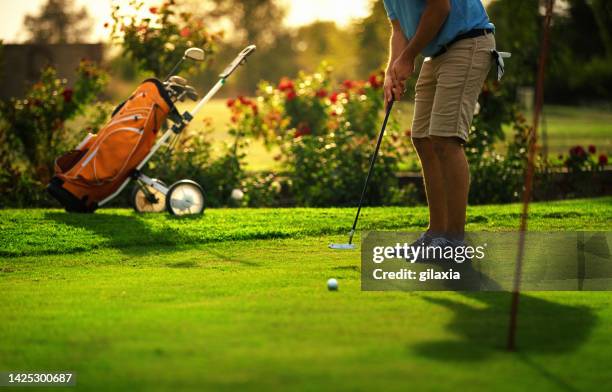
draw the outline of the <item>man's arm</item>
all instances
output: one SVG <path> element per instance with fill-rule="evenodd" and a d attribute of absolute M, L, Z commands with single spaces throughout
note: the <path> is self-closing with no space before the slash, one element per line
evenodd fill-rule
<path fill-rule="evenodd" d="M 416 57 L 436 36 L 449 15 L 451 7 L 450 0 L 428 0 L 418 25 L 415 35 L 394 62 L 391 68 L 391 75 L 394 87 L 393 90 L 397 99 L 399 99 L 404 89 L 405 82 L 410 75 L 414 72 L 414 61 Z"/>
<path fill-rule="evenodd" d="M 386 68 L 384 86 L 384 90 L 385 102 L 388 103 L 393 95 L 393 83 L 392 68 L 394 63 L 407 47 L 409 43 L 409 41 L 402 32 L 399 21 L 394 19 L 390 21 L 392 26 L 392 30 L 389 47 L 389 60 Z"/>

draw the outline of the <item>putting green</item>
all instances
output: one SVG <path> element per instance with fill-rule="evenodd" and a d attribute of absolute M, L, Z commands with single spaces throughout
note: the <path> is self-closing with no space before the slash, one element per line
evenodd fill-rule
<path fill-rule="evenodd" d="M 522 295 L 518 339 L 520 350 L 515 353 L 504 352 L 509 295 L 505 293 L 432 293 L 364 292 L 360 291 L 359 252 L 328 250 L 328 243 L 345 241 L 346 224 L 350 224 L 354 209 L 291 209 L 283 210 L 215 210 L 198 219 L 175 219 L 162 214 L 138 216 L 127 210 L 108 210 L 92 215 L 68 215 L 56 210 L 0 210 L 0 315 L 0 370 L 75 370 L 78 387 L 87 390 L 243 389 L 346 390 L 457 390 L 605 390 L 612 385 L 609 364 L 612 341 L 612 294 L 605 292 L 543 292 Z M 612 198 L 533 205 L 532 228 L 542 230 L 610 230 Z M 416 230 L 427 221 L 424 208 L 365 208 L 363 228 Z M 508 230 L 517 225 L 519 205 L 475 207 L 470 209 L 471 229 Z M 328 292 L 325 283 L 330 276 L 339 279 L 339 292 Z"/>

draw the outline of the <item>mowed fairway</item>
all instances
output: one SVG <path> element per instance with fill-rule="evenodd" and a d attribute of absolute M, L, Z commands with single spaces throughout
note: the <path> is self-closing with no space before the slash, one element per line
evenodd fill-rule
<path fill-rule="evenodd" d="M 0 215 L 0 370 L 74 370 L 81 390 L 265 390 L 273 388 L 295 390 L 470 390 L 493 391 L 538 390 L 611 390 L 612 294 L 605 292 L 531 292 L 522 295 L 518 339 L 520 350 L 514 354 L 504 351 L 509 297 L 507 293 L 449 293 L 361 292 L 359 251 L 329 251 L 326 244 L 345 240 L 354 209 L 224 209 L 207 211 L 202 218 L 178 219 L 165 215 L 138 215 L 128 210 L 102 210 L 92 215 L 67 214 L 58 210 L 1 210 Z M 611 230 L 612 198 L 533 204 L 531 230 Z M 426 224 L 426 208 L 365 208 L 361 229 L 418 230 Z M 470 207 L 468 225 L 469 230 L 505 231 L 517 227 L 520 213 L 519 205 Z M 339 279 L 340 291 L 328 292 L 324 284 L 330 276 Z"/>

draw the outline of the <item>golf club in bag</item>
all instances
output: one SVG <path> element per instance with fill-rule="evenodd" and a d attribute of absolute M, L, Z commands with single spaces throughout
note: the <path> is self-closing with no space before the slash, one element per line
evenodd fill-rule
<path fill-rule="evenodd" d="M 174 215 L 201 214 L 204 209 L 204 192 L 200 185 L 190 180 L 180 180 L 168 187 L 162 181 L 148 177 L 140 171 L 161 147 L 171 145 L 168 140 L 178 137 L 204 106 L 221 88 L 229 77 L 256 49 L 255 45 L 249 45 L 221 72 L 217 82 L 192 110 L 180 114 L 174 103 L 188 99 L 195 101 L 199 98 L 197 91 L 183 78 L 172 74 L 184 60 L 204 61 L 204 51 L 197 48 L 188 49 L 179 63 L 174 66 L 170 76 L 163 82 L 156 79 L 149 79 L 140 84 L 134 93 L 113 111 L 110 121 L 95 135 L 90 134 L 73 150 L 56 159 L 54 176 L 47 187 L 48 192 L 70 212 L 92 212 L 117 197 L 132 179 L 136 182 L 132 197 L 133 208 L 139 212 L 158 212 L 167 210 Z M 169 127 L 165 126 L 167 118 L 174 124 Z M 166 131 L 158 138 L 158 132 L 165 127 Z"/>
<path fill-rule="evenodd" d="M 355 245 L 352 243 L 363 202 L 367 188 L 383 138 L 390 113 L 394 103 L 394 99 L 392 98 L 387 107 L 383 123 L 379 134 L 374 152 L 371 158 L 369 168 L 362 191 L 358 206 L 358 207 L 351 231 L 349 233 L 349 238 L 348 243 L 329 244 L 329 248 L 334 249 L 354 249 Z"/>

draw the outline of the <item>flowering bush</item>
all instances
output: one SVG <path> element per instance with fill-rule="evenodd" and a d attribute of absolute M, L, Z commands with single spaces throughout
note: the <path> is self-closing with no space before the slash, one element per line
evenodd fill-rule
<path fill-rule="evenodd" d="M 54 68 L 48 68 L 43 71 L 40 80 L 31 87 L 22 99 L 12 99 L 0 105 L 0 188 L 0 194 L 4 195 L 2 202 L 18 206 L 26 206 L 43 201 L 40 191 L 47 182 L 53 172 L 54 160 L 60 153 L 73 146 L 76 134 L 82 135 L 85 127 L 90 126 L 94 127 L 104 120 L 97 112 L 88 113 L 87 108 L 103 90 L 107 79 L 106 74 L 91 62 L 83 60 L 78 67 L 74 87 L 68 87 L 66 79 L 59 79 Z M 75 132 L 67 123 L 79 117 L 79 132 Z"/>
<path fill-rule="evenodd" d="M 185 50 L 190 47 L 202 48 L 208 55 L 215 51 L 215 44 L 222 36 L 221 32 L 208 32 L 202 18 L 188 12 L 181 12 L 177 0 L 169 0 L 157 7 L 151 7 L 146 11 L 143 1 L 131 0 L 128 6 L 114 6 L 112 13 L 112 23 L 104 25 L 110 29 L 113 39 L 122 46 L 123 53 L 136 61 L 143 70 L 148 71 L 159 77 L 163 77 L 183 55 Z M 205 63 L 186 62 L 183 70 L 188 71 L 198 67 L 204 67 Z"/>
<path fill-rule="evenodd" d="M 569 172 L 591 172 L 603 169 L 608 163 L 607 155 L 603 154 L 597 155 L 597 150 L 594 145 L 590 145 L 586 150 L 580 145 L 576 145 L 570 149 L 567 157 L 563 161 L 563 155 L 561 158 L 565 166 Z"/>
<path fill-rule="evenodd" d="M 257 100 L 241 99 L 227 102 L 232 109 L 233 128 L 262 139 L 269 145 L 278 145 L 282 153 L 278 158 L 287 171 L 288 181 L 295 202 L 300 205 L 313 206 L 354 204 L 358 200 L 380 125 L 383 106 L 382 87 L 382 73 L 372 74 L 367 81 L 345 81 L 338 86 L 332 82 L 331 69 L 323 66 L 319 71 L 313 74 L 300 73 L 296 79 L 283 78 L 276 86 L 266 81 L 259 85 Z M 409 144 L 407 138 L 399 135 L 397 123 L 391 121 L 372 177 L 366 200 L 371 204 L 398 203 L 401 196 L 395 175 L 400 157 Z"/>
<path fill-rule="evenodd" d="M 503 124 L 519 124 L 518 127 L 525 123 L 525 118 L 518 111 L 516 106 L 514 97 L 496 81 L 487 80 L 484 84 L 478 99 L 478 110 L 474 117 L 468 142 L 466 145 L 466 153 L 470 163 L 477 161 L 481 155 L 492 150 L 496 142 L 504 139 Z M 516 145 L 518 140 L 509 141 Z"/>
<path fill-rule="evenodd" d="M 68 87 L 66 79 L 58 79 L 55 69 L 51 68 L 44 70 L 39 81 L 32 86 L 23 99 L 13 99 L 2 105 L 1 110 L 5 123 L 1 131 L 12 152 L 26 159 L 36 173 L 38 178 L 43 181 L 48 180 L 53 168 L 53 162 L 58 153 L 67 147 L 65 142 L 70 135 L 65 125 L 67 121 L 84 112 L 86 106 L 94 101 L 105 85 L 107 78 L 106 74 L 90 62 L 83 60 L 77 70 L 76 81 L 73 88 Z"/>
<path fill-rule="evenodd" d="M 505 156 L 494 150 L 491 143 L 472 139 L 472 150 L 467 149 L 470 166 L 470 186 L 469 199 L 471 204 L 500 203 L 507 203 L 519 200 L 522 194 L 528 149 L 527 137 L 530 128 L 525 118 L 519 112 L 513 112 L 511 122 L 513 126 L 513 139 L 509 142 Z M 488 133 L 480 135 L 485 139 L 493 134 Z"/>

